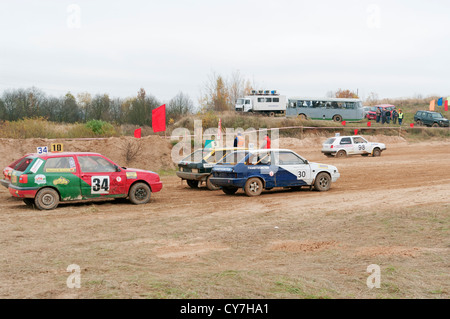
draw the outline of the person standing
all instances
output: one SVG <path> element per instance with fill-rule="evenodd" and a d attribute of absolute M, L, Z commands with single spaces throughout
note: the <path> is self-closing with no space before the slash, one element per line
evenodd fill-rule
<path fill-rule="evenodd" d="M 397 124 L 398 114 L 398 113 L 395 108 L 392 112 L 392 116 L 393 124 Z"/>
<path fill-rule="evenodd" d="M 262 143 L 261 149 L 270 149 L 271 147 L 271 142 L 270 138 L 268 134 L 265 135 L 267 136 L 265 136 L 263 144 Z"/>
<path fill-rule="evenodd" d="M 380 110 L 381 112 L 381 123 L 384 124 L 385 124 L 386 120 L 386 110 L 382 109 L 384 110 Z"/>
<path fill-rule="evenodd" d="M 391 123 L 390 122 L 391 117 L 391 113 L 390 110 L 387 109 L 385 112 L 386 120 L 387 124 Z"/>
<path fill-rule="evenodd" d="M 380 121 L 381 113 L 381 109 L 379 106 L 376 110 L 376 122 L 379 123 Z"/>
<path fill-rule="evenodd" d="M 234 147 L 244 147 L 244 143 L 245 143 L 244 137 L 243 137 L 241 132 L 239 132 L 236 137 L 234 141 Z"/>
<path fill-rule="evenodd" d="M 404 119 L 404 114 L 400 108 L 398 115 L 398 121 L 399 125 L 402 125 L 403 117 Z"/>

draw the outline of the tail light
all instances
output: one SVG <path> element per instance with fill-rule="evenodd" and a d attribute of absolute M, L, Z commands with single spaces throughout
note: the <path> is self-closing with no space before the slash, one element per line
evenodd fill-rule
<path fill-rule="evenodd" d="M 24 174 L 20 176 L 19 179 L 19 183 L 23 183 L 24 184 L 28 183 L 28 175 Z"/>

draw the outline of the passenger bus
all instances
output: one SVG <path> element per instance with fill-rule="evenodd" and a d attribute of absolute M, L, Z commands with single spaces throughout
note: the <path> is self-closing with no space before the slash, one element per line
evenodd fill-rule
<path fill-rule="evenodd" d="M 346 121 L 358 121 L 364 119 L 364 108 L 360 99 L 350 98 L 316 98 L 294 97 L 290 97 L 288 101 L 286 112 L 286 117 L 299 117 L 303 119 L 324 120 L 333 120 L 337 122 Z"/>

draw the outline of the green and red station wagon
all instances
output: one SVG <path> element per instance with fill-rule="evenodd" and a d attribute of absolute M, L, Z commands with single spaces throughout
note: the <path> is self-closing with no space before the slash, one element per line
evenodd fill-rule
<path fill-rule="evenodd" d="M 22 198 L 27 205 L 34 205 L 41 210 L 48 210 L 56 208 L 60 202 L 98 199 L 103 198 L 128 198 L 134 204 L 144 204 L 149 202 L 151 194 L 160 191 L 163 187 L 158 174 L 150 171 L 121 167 L 99 153 L 81 152 L 63 152 L 61 153 L 30 154 L 21 159 L 15 166 L 11 174 L 11 179 L 8 188 L 12 196 Z"/>

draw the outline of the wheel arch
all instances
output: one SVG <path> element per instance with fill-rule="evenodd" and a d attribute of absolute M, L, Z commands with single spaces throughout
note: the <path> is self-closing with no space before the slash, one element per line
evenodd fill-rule
<path fill-rule="evenodd" d="M 329 175 L 330 179 L 332 179 L 331 173 L 325 170 L 322 170 L 318 172 L 317 173 L 311 183 L 311 185 L 314 185 L 316 180 L 317 176 L 322 173 L 327 173 L 325 174 Z"/>
<path fill-rule="evenodd" d="M 245 186 L 248 180 L 252 178 L 256 178 L 260 179 L 263 185 L 263 189 L 264 188 L 266 187 L 266 183 L 265 179 L 260 176 L 256 175 L 252 175 L 254 176 L 249 176 L 246 180 L 244 184 L 244 189 L 245 187 Z"/>
<path fill-rule="evenodd" d="M 59 200 L 62 201 L 63 201 L 62 196 L 61 198 L 61 194 L 60 192 L 56 187 L 48 185 L 43 185 L 45 186 L 40 187 L 36 192 L 35 198 L 37 196 L 38 192 L 42 190 L 42 189 L 46 189 L 47 188 L 52 189 L 56 191 L 59 197 Z"/>
<path fill-rule="evenodd" d="M 129 186 L 127 194 L 129 195 L 129 193 L 132 187 L 136 184 L 140 182 L 144 183 L 145 184 L 149 187 L 151 192 L 153 192 L 150 183 L 149 183 L 145 180 L 137 180 L 135 181 Z"/>

